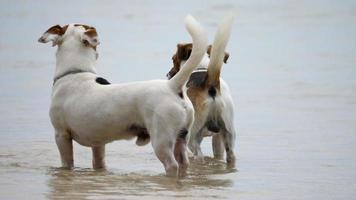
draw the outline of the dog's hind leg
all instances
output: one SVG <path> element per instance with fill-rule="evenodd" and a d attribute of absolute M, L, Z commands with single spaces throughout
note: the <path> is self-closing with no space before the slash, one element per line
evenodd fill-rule
<path fill-rule="evenodd" d="M 172 135 L 166 134 L 166 132 L 160 132 L 163 134 L 160 134 L 156 131 L 151 131 L 152 135 L 151 139 L 152 145 L 154 149 L 155 154 L 165 167 L 166 175 L 172 177 L 177 177 L 178 175 L 178 164 L 176 160 L 175 159 L 173 151 L 174 149 L 175 142 L 173 139 Z"/>
<path fill-rule="evenodd" d="M 179 176 L 182 177 L 186 176 L 187 170 L 189 163 L 189 161 L 187 153 L 187 139 L 186 139 L 188 132 L 186 129 L 182 129 L 184 130 L 181 130 L 177 137 L 176 142 L 174 148 L 174 154 L 175 158 L 178 163 L 179 167 Z"/>
<path fill-rule="evenodd" d="M 222 132 L 224 143 L 226 154 L 226 160 L 228 167 L 234 168 L 235 166 L 235 159 L 236 161 L 234 150 L 234 146 L 236 134 L 233 125 L 232 127 L 228 127 L 230 128 L 222 131 Z"/>
<path fill-rule="evenodd" d="M 92 147 L 92 151 L 93 157 L 92 161 L 93 169 L 104 169 L 105 167 L 105 145 L 102 146 Z"/>
<path fill-rule="evenodd" d="M 73 148 L 72 139 L 70 135 L 67 131 L 62 131 L 56 130 L 55 134 L 55 138 L 57 146 L 59 150 L 62 163 L 62 167 L 67 169 L 71 169 L 74 167 L 73 154 Z"/>
<path fill-rule="evenodd" d="M 227 105 L 221 114 L 222 121 L 224 122 L 224 127 L 221 131 L 225 148 L 226 154 L 226 158 L 227 166 L 234 169 L 235 165 L 236 159 L 234 151 L 236 135 L 236 131 L 233 118 L 233 106 L 232 101 L 227 101 Z M 232 109 L 227 109 L 227 108 L 231 108 Z"/>
<path fill-rule="evenodd" d="M 204 157 L 200 146 L 203 139 L 202 133 L 203 129 L 201 129 L 196 135 L 192 136 L 192 137 L 189 141 L 189 148 L 192 150 L 195 157 L 199 162 L 204 163 Z"/>
<path fill-rule="evenodd" d="M 215 159 L 219 160 L 223 160 L 224 156 L 224 147 L 223 138 L 221 133 L 219 133 L 215 135 L 212 138 L 212 146 L 214 157 Z"/>

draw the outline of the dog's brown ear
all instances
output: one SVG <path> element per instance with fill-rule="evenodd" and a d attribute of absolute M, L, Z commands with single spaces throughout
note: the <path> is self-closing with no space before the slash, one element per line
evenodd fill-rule
<path fill-rule="evenodd" d="M 225 55 L 223 60 L 225 64 L 226 64 L 229 57 L 229 53 L 227 52 L 225 52 Z M 207 50 L 207 54 L 209 55 L 210 58 L 211 53 L 212 45 L 209 45 Z"/>
<path fill-rule="evenodd" d="M 97 32 L 95 28 L 94 27 L 82 26 L 86 29 L 82 36 L 82 41 L 84 45 L 89 46 L 95 49 L 100 44 Z"/>
<path fill-rule="evenodd" d="M 178 59 L 181 60 L 188 60 L 189 57 L 192 51 L 192 43 L 187 43 L 183 44 L 177 44 L 177 52 L 176 54 Z"/>
<path fill-rule="evenodd" d="M 224 61 L 225 65 L 226 64 L 229 57 L 229 53 L 227 52 L 225 52 Z"/>
<path fill-rule="evenodd" d="M 189 57 L 192 51 L 192 43 L 178 43 L 176 53 L 172 56 L 173 66 L 169 72 L 167 74 L 168 79 L 172 78 L 180 69 L 180 67 L 181 61 L 188 60 Z"/>
<path fill-rule="evenodd" d="M 68 25 L 66 25 L 62 27 L 59 25 L 55 25 L 51 27 L 46 31 L 43 34 L 38 40 L 38 42 L 44 43 L 48 43 L 48 42 L 52 41 L 52 46 L 56 46 L 56 45 L 60 44 L 62 36 L 63 36 L 66 31 L 68 27 Z"/>
<path fill-rule="evenodd" d="M 166 75 L 168 79 L 171 79 L 180 69 L 180 61 L 177 57 L 177 53 L 172 56 L 173 66 L 170 70 Z"/>

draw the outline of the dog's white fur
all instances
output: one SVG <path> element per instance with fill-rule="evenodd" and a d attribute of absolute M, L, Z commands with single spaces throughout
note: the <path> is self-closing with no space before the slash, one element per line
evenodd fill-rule
<path fill-rule="evenodd" d="M 195 120 L 191 132 L 189 143 L 189 147 L 196 157 L 201 161 L 203 161 L 203 154 L 200 145 L 204 137 L 209 136 L 213 136 L 212 143 L 213 151 L 215 159 L 223 159 L 224 155 L 224 151 L 226 151 L 226 160 L 230 167 L 234 167 L 236 158 L 234 152 L 236 136 L 236 130 L 234 124 L 234 105 L 230 90 L 227 83 L 220 77 L 220 93 L 213 98 L 206 94 L 204 101 L 200 103 L 204 105 L 204 109 L 195 112 Z M 231 29 L 233 18 L 232 14 L 223 20 L 219 27 L 215 36 L 211 54 L 209 59 L 208 53 L 206 53 L 198 66 L 198 69 L 194 71 L 207 71 L 212 74 L 220 74 L 221 69 L 225 53 L 225 49 L 230 36 Z M 209 119 L 217 122 L 222 119 L 223 123 L 219 133 L 214 133 L 207 130 L 206 124 Z M 184 65 L 186 61 L 181 61 L 181 70 Z"/>
<path fill-rule="evenodd" d="M 176 176 L 185 172 L 189 162 L 186 155 L 186 148 L 184 138 L 179 134 L 183 130 L 190 130 L 193 122 L 194 114 L 193 107 L 183 87 L 191 73 L 201 60 L 207 48 L 207 40 L 202 27 L 193 17 L 189 16 L 186 19 L 186 28 L 192 37 L 194 45 L 192 55 L 175 78 L 168 80 L 154 80 L 122 84 L 102 85 L 95 83 L 97 77 L 95 73 L 96 51 L 82 43 L 84 28 L 80 26 L 69 25 L 64 35 L 54 39 L 60 41 L 56 55 L 57 60 L 55 74 L 55 79 L 58 78 L 53 87 L 52 101 L 50 109 L 50 118 L 55 130 L 55 136 L 62 160 L 62 167 L 73 168 L 73 156 L 72 139 L 84 146 L 92 147 L 93 153 L 93 168 L 104 168 L 105 144 L 115 140 L 130 139 L 137 136 L 136 130 L 131 129 L 132 125 L 146 128 L 151 140 L 155 153 L 164 166 L 168 176 Z M 39 41 L 44 42 L 53 41 L 53 36 L 45 38 L 45 34 Z M 141 141 L 138 137 L 137 144 L 142 145 L 149 141 Z M 74 70 L 79 70 L 85 72 L 69 74 Z M 181 91 L 183 95 L 183 99 L 178 95 Z"/>

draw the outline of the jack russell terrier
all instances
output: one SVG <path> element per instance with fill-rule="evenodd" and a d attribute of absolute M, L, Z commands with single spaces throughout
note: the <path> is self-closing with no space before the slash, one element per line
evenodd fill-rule
<path fill-rule="evenodd" d="M 78 24 L 71 24 L 62 27 L 58 25 L 51 27 L 37 40 L 42 43 L 52 42 L 54 46 L 58 45 L 56 56 L 56 65 L 50 110 L 50 118 L 55 131 L 55 138 L 60 154 L 63 167 L 71 169 L 74 165 L 72 139 L 84 146 L 91 147 L 93 156 L 92 164 L 94 169 L 104 168 L 105 144 L 116 140 L 137 138 L 136 145 L 145 145 L 151 140 L 155 154 L 164 166 L 167 176 L 180 176 L 185 174 L 189 163 L 186 144 L 188 135 L 194 119 L 194 111 L 193 106 L 186 93 L 184 86 L 192 72 L 203 58 L 207 45 L 207 38 L 202 27 L 192 16 L 188 15 L 185 20 L 186 28 L 192 38 L 194 45 L 191 56 L 176 75 L 171 80 L 154 80 L 121 84 L 111 84 L 96 74 L 95 68 L 97 57 L 96 47 L 99 43 L 98 35 L 94 27 Z"/>
<path fill-rule="evenodd" d="M 203 156 L 200 145 L 204 136 L 213 136 L 212 143 L 213 151 L 215 159 L 223 159 L 225 149 L 226 153 L 226 159 L 228 166 L 233 167 L 235 166 L 234 144 L 236 135 L 233 121 L 234 111 L 234 106 L 228 85 L 220 77 L 221 67 L 227 60 L 230 55 L 224 51 L 229 38 L 233 17 L 231 16 L 226 18 L 220 26 L 215 36 L 214 43 L 207 48 L 207 52 L 204 56 L 197 68 L 192 74 L 186 86 L 188 87 L 188 95 L 193 104 L 195 111 L 195 120 L 190 134 L 189 147 L 201 162 L 203 160 Z M 184 65 L 190 58 L 194 44 L 190 43 L 178 44 L 176 53 L 172 56 L 173 66 L 167 75 L 168 79 L 173 79 L 182 70 Z"/>

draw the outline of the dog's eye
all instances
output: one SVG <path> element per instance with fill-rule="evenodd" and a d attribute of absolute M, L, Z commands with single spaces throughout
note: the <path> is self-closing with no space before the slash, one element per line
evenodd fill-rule
<path fill-rule="evenodd" d="M 88 46 L 89 44 L 88 40 L 84 40 L 82 41 L 85 46 Z"/>

